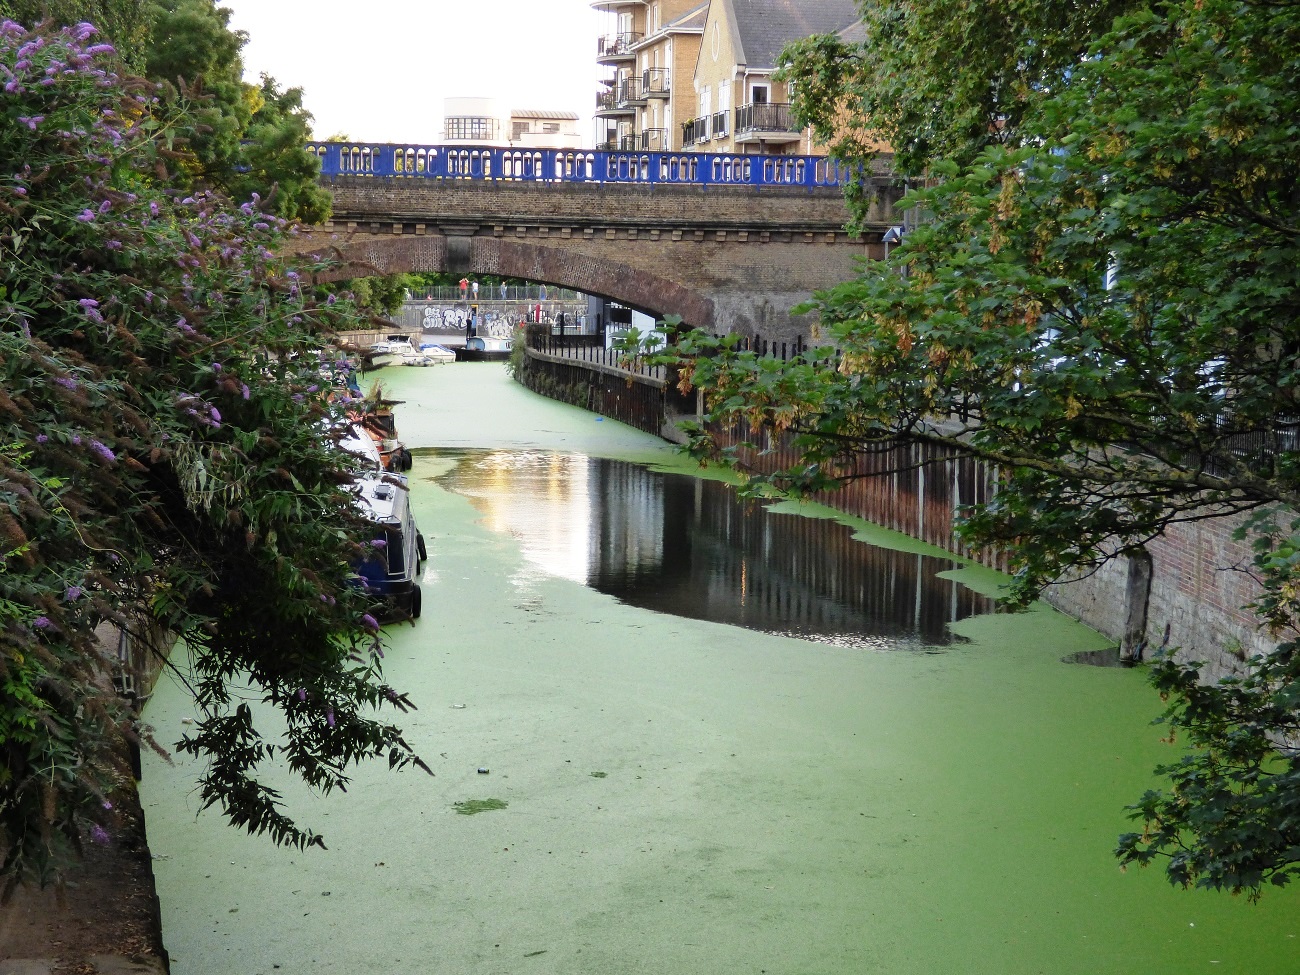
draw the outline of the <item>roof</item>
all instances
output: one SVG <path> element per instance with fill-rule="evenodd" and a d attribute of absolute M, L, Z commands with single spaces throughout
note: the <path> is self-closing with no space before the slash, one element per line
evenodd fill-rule
<path fill-rule="evenodd" d="M 859 19 L 857 0 L 730 0 L 736 19 L 736 26 L 742 49 L 736 60 L 752 68 L 773 68 L 780 52 L 787 43 L 817 34 L 834 33 L 852 24 Z"/>
<path fill-rule="evenodd" d="M 578 120 L 580 116 L 576 113 L 562 111 L 519 109 L 511 109 L 511 118 L 543 119 L 552 120 Z"/>
<path fill-rule="evenodd" d="M 859 20 L 838 32 L 838 35 L 841 40 L 851 44 L 863 44 L 867 39 L 867 34 L 864 22 Z"/>
<path fill-rule="evenodd" d="M 664 30 L 677 31 L 697 31 L 702 32 L 706 26 L 709 4 L 708 0 L 664 25 Z"/>

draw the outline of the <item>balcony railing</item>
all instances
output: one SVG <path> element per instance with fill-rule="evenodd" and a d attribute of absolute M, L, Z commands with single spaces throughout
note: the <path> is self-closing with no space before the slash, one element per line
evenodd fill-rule
<path fill-rule="evenodd" d="M 754 103 L 738 107 L 736 111 L 736 134 L 763 132 L 795 133 L 799 131 L 792 114 L 790 105 L 785 103 Z"/>
<path fill-rule="evenodd" d="M 643 71 L 642 80 L 643 89 L 646 96 L 651 97 L 669 97 L 671 89 L 669 68 L 651 68 Z"/>
<path fill-rule="evenodd" d="M 640 78 L 630 77 L 625 79 L 619 84 L 617 105 L 620 107 L 636 104 L 644 104 L 645 99 Z"/>
<path fill-rule="evenodd" d="M 682 124 L 683 138 L 683 147 L 693 145 L 708 141 L 710 134 L 710 128 L 711 116 L 702 116 Z"/>
<path fill-rule="evenodd" d="M 631 48 L 643 38 L 644 34 L 640 32 L 626 32 L 598 38 L 598 59 L 607 59 L 633 56 Z"/>
<path fill-rule="evenodd" d="M 713 138 L 720 138 L 725 137 L 728 133 L 729 114 L 726 110 L 713 114 L 712 119 L 711 130 Z"/>
<path fill-rule="evenodd" d="M 640 141 L 640 134 L 634 132 L 618 136 L 618 143 L 617 147 L 618 151 L 634 151 L 638 150 Z"/>
<path fill-rule="evenodd" d="M 672 148 L 669 144 L 668 131 L 665 127 L 645 129 L 641 134 L 640 145 L 641 150 L 660 151 L 667 151 Z"/>
<path fill-rule="evenodd" d="M 613 111 L 616 106 L 616 92 L 613 90 L 607 91 L 597 92 L 596 97 L 596 111 Z"/>

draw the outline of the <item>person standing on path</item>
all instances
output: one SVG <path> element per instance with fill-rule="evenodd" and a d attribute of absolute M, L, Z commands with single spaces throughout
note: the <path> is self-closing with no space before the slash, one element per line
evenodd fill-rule
<path fill-rule="evenodd" d="M 463 278 L 459 280 L 460 297 L 462 301 L 466 300 L 468 291 L 469 282 L 467 278 Z"/>
<path fill-rule="evenodd" d="M 478 301 L 479 289 L 479 284 L 476 279 L 471 284 L 472 295 L 474 301 Z"/>

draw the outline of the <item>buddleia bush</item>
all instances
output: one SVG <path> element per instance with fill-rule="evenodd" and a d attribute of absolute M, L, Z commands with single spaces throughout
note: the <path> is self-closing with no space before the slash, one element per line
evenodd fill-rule
<path fill-rule="evenodd" d="M 199 716 L 177 748 L 205 760 L 197 794 L 236 825 L 301 848 L 322 839 L 287 816 L 276 792 L 258 781 L 259 766 L 279 759 L 320 792 L 345 787 L 351 763 L 383 755 L 394 768 L 421 762 L 379 709 L 406 710 L 412 703 L 382 680 L 378 626 L 353 573 L 369 534 L 349 488 L 360 462 L 337 448 L 340 419 L 349 405 L 321 374 L 328 334 L 355 313 L 347 301 L 315 300 L 300 273 L 275 255 L 290 226 L 264 213 L 264 200 L 235 204 L 214 194 L 169 192 L 168 165 L 177 152 L 175 119 L 165 118 L 149 84 L 114 74 L 112 52 L 87 24 L 41 34 L 4 20 L 0 28 L 0 868 L 7 894 L 20 882 L 54 882 L 85 836 L 105 841 L 113 831 L 112 792 L 127 779 L 124 744 L 140 734 L 135 717 L 111 688 L 114 661 L 101 651 L 94 629 L 110 622 L 143 641 L 152 633 L 172 633 L 189 644 L 191 668 L 185 673 Z M 265 738 L 254 722 L 254 699 L 274 704 L 284 720 L 283 737 Z"/>

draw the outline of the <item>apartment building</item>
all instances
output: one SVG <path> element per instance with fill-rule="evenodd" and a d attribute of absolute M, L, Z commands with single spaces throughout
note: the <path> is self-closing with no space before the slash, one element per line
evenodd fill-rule
<path fill-rule="evenodd" d="M 817 154 L 810 132 L 798 128 L 792 120 L 788 85 L 773 78 L 778 57 L 785 44 L 813 35 L 841 32 L 859 21 L 855 0 L 711 0 L 704 35 L 693 74 L 697 103 L 695 119 L 683 125 L 683 146 L 710 152 Z"/>
<path fill-rule="evenodd" d="M 780 51 L 789 42 L 813 35 L 851 30 L 859 20 L 855 0 L 598 0 L 592 7 L 609 15 L 608 31 L 598 41 L 598 62 L 609 71 L 597 98 L 597 149 L 818 154 L 809 132 L 798 130 L 791 118 L 788 86 L 772 78 Z"/>
<path fill-rule="evenodd" d="M 709 4 L 706 0 L 599 0 L 592 7 L 609 15 L 605 33 L 598 39 L 597 61 L 607 73 L 598 92 L 595 112 L 597 149 L 669 151 L 680 149 L 680 121 L 693 117 L 695 98 L 692 79 Z"/>

